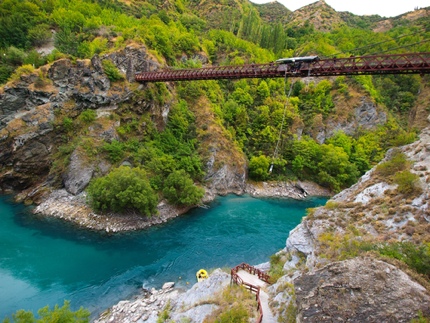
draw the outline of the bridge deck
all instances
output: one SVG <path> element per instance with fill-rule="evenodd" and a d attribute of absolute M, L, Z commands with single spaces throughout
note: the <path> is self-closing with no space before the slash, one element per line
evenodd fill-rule
<path fill-rule="evenodd" d="M 291 77 L 305 77 L 312 76 L 316 77 L 327 76 L 349 75 L 394 74 L 426 74 L 430 73 L 430 53 L 406 53 L 404 54 L 397 54 L 375 55 L 339 58 L 322 59 L 317 61 L 282 64 L 274 62 L 263 64 L 253 64 L 238 66 L 215 66 L 191 69 L 182 69 L 178 70 L 170 69 L 154 71 L 148 71 L 137 73 L 134 78 L 138 82 L 154 82 L 177 81 L 223 79 L 258 78 Z"/>

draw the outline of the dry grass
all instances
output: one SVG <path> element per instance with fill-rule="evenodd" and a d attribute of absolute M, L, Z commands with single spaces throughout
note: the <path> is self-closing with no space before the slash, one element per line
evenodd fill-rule
<path fill-rule="evenodd" d="M 226 313 L 228 311 L 239 311 L 239 309 L 243 309 L 246 311 L 248 318 L 253 318 L 257 317 L 257 304 L 255 299 L 255 295 L 247 290 L 242 286 L 234 285 L 229 286 L 220 293 L 216 295 L 212 300 L 207 301 L 207 304 L 214 304 L 218 306 L 216 310 L 211 313 L 211 315 L 205 318 L 204 323 L 209 323 L 220 322 L 217 321 L 222 313 Z"/>

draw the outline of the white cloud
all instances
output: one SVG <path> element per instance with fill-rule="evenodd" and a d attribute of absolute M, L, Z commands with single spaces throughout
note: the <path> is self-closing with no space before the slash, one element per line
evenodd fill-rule
<path fill-rule="evenodd" d="M 387 17 L 393 17 L 413 10 L 417 7 L 421 8 L 430 6 L 430 0 L 353 0 L 326 0 L 326 3 L 337 11 L 348 11 L 358 15 L 365 15 L 378 14 Z M 315 0 L 277 0 L 289 9 L 294 11 L 306 5 L 316 2 Z M 251 0 L 255 3 L 266 3 L 271 1 L 263 0 Z"/>

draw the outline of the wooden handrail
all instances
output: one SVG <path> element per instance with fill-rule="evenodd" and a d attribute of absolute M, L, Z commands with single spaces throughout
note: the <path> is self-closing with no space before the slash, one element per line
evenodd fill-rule
<path fill-rule="evenodd" d="M 260 287 L 244 282 L 239 276 L 237 272 L 242 269 L 254 275 L 257 275 L 259 279 L 269 284 L 270 276 L 258 269 L 245 263 L 242 263 L 231 269 L 231 280 L 238 285 L 243 285 L 252 292 L 256 292 L 257 308 L 258 313 L 259 311 L 259 316 L 256 321 L 256 323 L 261 323 L 263 318 L 263 312 L 260 297 Z"/>
<path fill-rule="evenodd" d="M 240 263 L 242 264 L 238 265 L 231 270 L 235 270 L 236 272 L 240 269 L 242 269 L 254 275 L 257 275 L 259 279 L 269 284 L 270 284 L 270 276 L 262 271 L 250 265 L 245 263 Z"/>

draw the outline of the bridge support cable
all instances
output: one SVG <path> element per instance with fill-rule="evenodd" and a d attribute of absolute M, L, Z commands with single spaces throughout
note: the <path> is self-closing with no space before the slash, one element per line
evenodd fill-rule
<path fill-rule="evenodd" d="M 239 66 L 218 66 L 195 69 L 165 70 L 137 73 L 134 78 L 138 82 L 156 82 L 179 81 L 223 79 L 260 78 L 291 77 L 303 77 L 312 76 L 316 77 L 350 75 L 406 74 L 430 74 L 430 52 L 423 53 L 392 54 L 380 55 L 371 55 L 354 57 L 322 59 L 314 62 L 302 62 L 299 64 L 284 64 L 273 62 L 265 64 L 254 64 Z"/>

